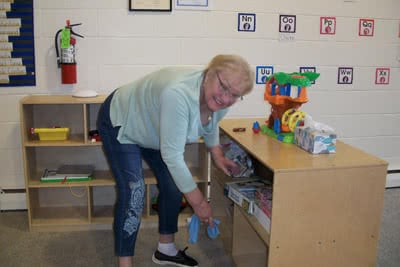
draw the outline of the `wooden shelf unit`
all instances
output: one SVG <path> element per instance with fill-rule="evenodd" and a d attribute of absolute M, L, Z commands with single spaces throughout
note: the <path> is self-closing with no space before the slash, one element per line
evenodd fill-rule
<path fill-rule="evenodd" d="M 96 129 L 97 113 L 106 96 L 99 96 L 92 98 L 78 98 L 66 95 L 36 95 L 23 97 L 20 102 L 22 144 L 29 225 L 31 231 L 55 231 L 101 229 L 111 229 L 115 199 L 115 183 L 103 152 L 101 142 L 91 142 L 88 132 Z M 43 183 L 39 180 L 45 168 L 55 169 L 64 164 L 90 164 L 96 167 L 91 181 L 57 183 Z M 186 146 L 185 158 L 200 188 L 204 193 L 208 194 L 210 164 L 209 155 L 204 143 L 200 141 Z M 158 193 L 155 176 L 144 163 L 144 173 L 146 188 L 145 207 L 142 217 L 142 227 L 155 225 L 158 219 L 157 212 L 151 208 L 152 198 Z M 70 135 L 67 141 L 47 141 L 39 140 L 37 136 L 31 134 L 30 128 L 52 127 L 55 126 L 66 127 L 70 128 Z M 180 216 L 180 222 L 184 222 L 186 218 L 192 214 L 191 207 L 186 207 Z"/>
<path fill-rule="evenodd" d="M 226 119 L 220 122 L 221 131 L 244 148 L 254 160 L 256 173 L 273 181 L 273 194 L 271 226 L 268 232 L 258 223 L 255 217 L 246 213 L 242 208 L 234 204 L 231 247 L 232 255 L 236 266 L 267 266 L 272 267 L 289 266 L 308 267 L 313 266 L 336 267 L 375 267 L 387 168 L 388 163 L 338 140 L 336 154 L 325 154 L 313 155 L 292 144 L 286 144 L 260 133 L 255 135 L 251 129 L 254 121 L 262 122 L 266 119 L 253 118 L 251 119 Z M 246 127 L 246 132 L 232 132 L 235 127 Z M 213 176 L 212 181 L 222 179 Z M 226 177 L 222 181 L 231 179 Z"/>

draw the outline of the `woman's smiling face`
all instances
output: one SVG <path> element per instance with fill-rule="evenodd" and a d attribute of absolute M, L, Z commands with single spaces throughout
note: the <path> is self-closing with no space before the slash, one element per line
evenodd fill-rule
<path fill-rule="evenodd" d="M 240 80 L 231 75 L 226 71 L 209 71 L 206 75 L 204 86 L 205 94 L 205 101 L 209 109 L 214 112 L 228 107 L 235 103 L 239 99 L 241 98 L 242 94 L 239 88 Z"/>

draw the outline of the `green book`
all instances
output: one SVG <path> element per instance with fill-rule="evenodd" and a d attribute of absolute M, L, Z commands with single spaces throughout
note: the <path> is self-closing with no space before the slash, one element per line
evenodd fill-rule
<path fill-rule="evenodd" d="M 88 181 L 92 179 L 94 168 L 92 165 L 63 165 L 57 169 L 45 169 L 41 178 L 40 179 L 41 182 L 71 182 L 84 181 Z"/>

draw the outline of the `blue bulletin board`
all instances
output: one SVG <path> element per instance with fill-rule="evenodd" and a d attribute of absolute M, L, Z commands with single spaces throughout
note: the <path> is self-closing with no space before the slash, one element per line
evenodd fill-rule
<path fill-rule="evenodd" d="M 0 87 L 23 86 L 32 86 L 36 85 L 35 68 L 34 29 L 33 18 L 33 0 L 24 0 L 2 1 L 0 0 Z"/>

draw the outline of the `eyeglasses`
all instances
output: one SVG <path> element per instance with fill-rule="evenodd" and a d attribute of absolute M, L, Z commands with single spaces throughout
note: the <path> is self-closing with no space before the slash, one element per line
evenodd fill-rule
<path fill-rule="evenodd" d="M 219 82 L 219 89 L 221 93 L 225 96 L 227 96 L 234 101 L 237 101 L 238 99 L 243 100 L 243 96 L 241 95 L 233 94 L 227 85 L 224 84 L 221 79 L 219 75 L 219 72 L 216 72 L 216 76 Z"/>

